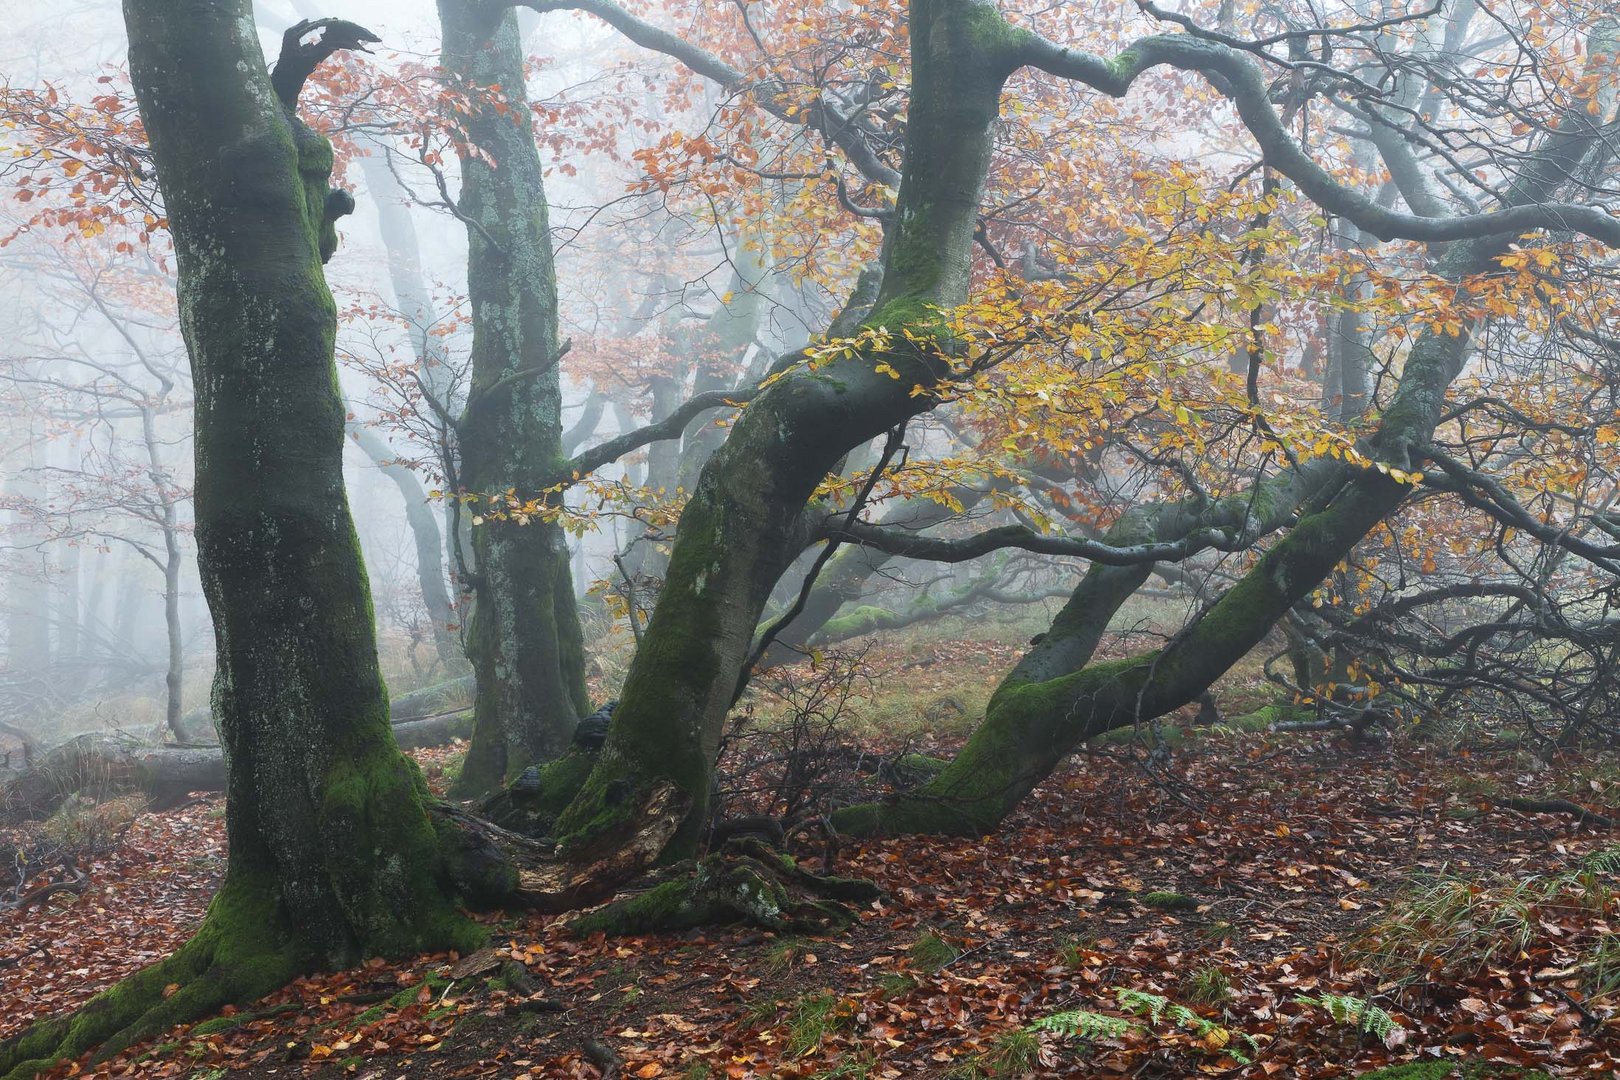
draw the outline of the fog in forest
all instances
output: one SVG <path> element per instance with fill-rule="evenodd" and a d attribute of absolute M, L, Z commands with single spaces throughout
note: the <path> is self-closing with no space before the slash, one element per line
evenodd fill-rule
<path fill-rule="evenodd" d="M 160 234 L 150 244 L 100 239 L 92 214 L 85 230 L 32 221 L 34 205 L 6 200 L 4 227 L 11 240 L 0 252 L 6 325 L 1 490 L 0 725 L 15 739 L 54 742 L 78 731 L 116 727 L 142 737 L 208 738 L 205 713 L 213 674 L 212 626 L 197 577 L 190 513 L 192 380 L 174 307 L 174 262 Z M 744 371 L 824 330 L 834 301 L 817 281 L 795 281 L 791 262 L 767 267 L 730 223 L 636 189 L 636 157 L 671 130 L 700 134 L 719 101 L 718 93 L 673 101 L 671 62 L 645 59 L 599 23 L 521 13 L 523 47 L 532 58 L 530 96 L 542 113 L 592 128 L 599 152 L 589 162 L 563 148 L 545 157 L 564 337 L 573 344 L 563 367 L 565 421 L 577 442 L 603 440 L 643 423 L 690 392 L 691 346 L 673 344 L 700 331 L 742 286 L 760 295 L 727 369 Z M 449 144 L 410 146 L 387 130 L 387 122 L 358 123 L 339 183 L 353 189 L 358 209 L 340 225 L 342 253 L 326 270 L 344 326 L 338 336 L 342 388 L 352 416 L 345 475 L 375 604 L 390 684 L 401 692 L 462 673 L 467 597 L 455 585 L 455 549 L 438 456 L 442 428 L 405 371 L 424 354 L 443 369 L 449 399 L 465 391 L 470 334 L 466 307 L 467 232 L 444 198 L 457 190 Z M 23 11 L 0 55 L 0 70 L 16 86 L 53 86 L 64 101 L 128 92 L 119 5 L 75 4 L 39 20 Z M 632 590 L 613 555 L 628 555 L 640 619 L 667 531 L 640 523 L 623 504 L 602 513 L 602 499 L 571 497 L 581 514 L 569 540 L 574 586 L 605 625 L 612 617 L 599 594 L 616 594 L 622 608 Z M 438 20 L 431 4 L 352 3 L 341 12 L 384 38 L 375 61 L 393 71 L 437 62 Z M 602 471 L 601 484 L 675 491 L 666 447 Z M 268 57 L 298 18 L 327 14 L 303 4 L 256 4 L 257 29 Z M 421 553 L 435 541 L 448 617 L 424 599 Z M 118 209 L 138 219 L 155 208 L 122 199 Z"/>
<path fill-rule="evenodd" d="M 1611 0 L 382 0 L 73 0 L 8 9 L 0 35 L 0 839 L 0 1076 L 287 1074 L 762 1077 L 1281 1076 L 1424 1080 L 1616 1075 L 1620 1000 L 1620 346 L 1620 19 Z"/>

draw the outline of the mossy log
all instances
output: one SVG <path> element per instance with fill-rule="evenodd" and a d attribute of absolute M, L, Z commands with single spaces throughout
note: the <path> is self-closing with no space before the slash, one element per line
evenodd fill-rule
<path fill-rule="evenodd" d="M 12 820 L 42 819 L 55 811 L 67 797 L 78 792 L 98 800 L 134 792 L 144 793 L 156 808 L 166 808 L 182 802 L 191 791 L 221 791 L 226 783 L 223 754 L 216 748 L 185 748 L 155 747 L 122 733 L 91 733 L 74 737 L 38 755 L 30 768 L 8 782 L 0 795 L 0 813 Z"/>
<path fill-rule="evenodd" d="M 218 746 L 181 747 L 152 745 L 118 732 L 95 732 L 72 738 L 36 756 L 29 768 L 8 781 L 0 791 L 0 819 L 31 820 L 50 816 L 68 796 L 78 793 L 99 799 L 134 793 L 146 795 L 151 809 L 164 810 L 180 804 L 193 794 L 225 791 L 227 777 L 224 753 Z M 472 711 L 464 711 L 392 724 L 395 743 L 402 749 L 434 747 L 472 734 Z"/>

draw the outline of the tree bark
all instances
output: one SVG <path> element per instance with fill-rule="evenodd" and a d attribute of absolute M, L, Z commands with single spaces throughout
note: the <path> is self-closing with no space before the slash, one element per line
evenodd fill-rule
<path fill-rule="evenodd" d="M 462 135 L 495 162 L 463 152 L 459 213 L 468 223 L 468 277 L 473 326 L 472 375 L 467 406 L 457 426 L 462 488 L 481 500 L 472 508 L 476 603 L 466 645 L 478 683 L 475 732 L 456 790 L 462 796 L 493 790 L 536 761 L 551 759 L 565 751 L 579 717 L 590 711 L 584 683 L 583 648 L 565 534 L 559 524 L 540 516 L 525 523 L 504 516 L 487 501 L 511 491 L 525 500 L 540 497 L 555 482 L 563 458 L 556 285 L 542 172 L 524 89 L 523 54 L 515 12 L 469 0 L 439 0 L 443 64 L 460 90 L 472 98 Z"/>
<path fill-rule="evenodd" d="M 454 892 L 419 772 L 394 744 L 377 660 L 371 603 L 341 477 L 344 413 L 333 356 L 335 310 L 321 265 L 336 247 L 334 217 L 353 203 L 328 188 L 332 149 L 278 100 L 260 52 L 249 0 L 125 0 L 131 76 L 163 194 L 178 265 L 181 323 L 195 378 L 196 531 L 203 588 L 213 615 L 218 663 L 213 700 L 226 756 L 229 857 L 225 879 L 196 935 L 170 957 L 104 992 L 73 1016 L 45 1022 L 0 1047 L 0 1075 L 19 1078 L 101 1043 L 103 1054 L 230 1002 L 255 999 L 303 970 L 437 948 L 475 946 L 478 929 L 455 908 Z"/>
<path fill-rule="evenodd" d="M 832 360 L 815 371 L 789 371 L 751 402 L 703 470 L 682 515 L 665 583 L 631 670 L 600 761 L 556 826 L 565 852 L 579 859 L 639 834 L 655 798 L 679 823 L 661 858 L 689 854 L 700 841 L 721 728 L 771 588 L 810 535 L 805 509 L 816 487 L 850 450 L 932 406 L 928 396 L 911 394 L 913 385 L 933 386 L 946 371 L 949 340 L 939 312 L 965 301 L 979 201 L 988 167 L 1001 88 L 1013 65 L 1004 24 L 992 8 L 965 0 L 913 0 L 910 23 L 914 65 L 905 169 L 886 249 L 884 280 L 866 327 L 891 331 L 890 346 Z M 899 378 L 874 370 L 879 360 L 892 366 Z M 899 331 L 911 330 L 924 345 L 910 344 Z"/>

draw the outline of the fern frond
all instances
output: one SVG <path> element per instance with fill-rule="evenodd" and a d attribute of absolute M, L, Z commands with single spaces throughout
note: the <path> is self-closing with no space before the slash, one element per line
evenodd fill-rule
<path fill-rule="evenodd" d="M 1620 845 L 1615 845 L 1589 854 L 1582 862 L 1583 869 L 1592 872 L 1603 874 L 1620 874 Z"/>
<path fill-rule="evenodd" d="M 1127 988 L 1117 988 L 1117 998 L 1119 1005 L 1127 1011 L 1140 1015 L 1148 1015 L 1153 1023 L 1158 1024 L 1171 1004 L 1169 999 L 1161 995 Z"/>
<path fill-rule="evenodd" d="M 1027 1030 L 1056 1033 L 1089 1041 L 1120 1038 L 1131 1032 L 1132 1026 L 1126 1019 L 1084 1010 L 1071 1010 L 1054 1014 L 1037 1020 L 1027 1025 Z"/>
<path fill-rule="evenodd" d="M 1299 995 L 1294 999 L 1301 1004 L 1322 1008 L 1338 1023 L 1354 1027 L 1360 1031 L 1368 1033 L 1386 1041 L 1392 1033 L 1404 1030 L 1387 1011 L 1365 999 L 1325 993 L 1317 997 Z"/>

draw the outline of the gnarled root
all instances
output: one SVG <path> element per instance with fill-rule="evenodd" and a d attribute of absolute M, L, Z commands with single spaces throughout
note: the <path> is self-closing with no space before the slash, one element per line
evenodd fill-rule
<path fill-rule="evenodd" d="M 264 891 L 228 882 L 211 906 L 209 914 L 195 936 L 170 957 L 115 984 L 70 1015 L 42 1022 L 0 1044 L 0 1079 L 29 1080 L 39 1072 L 94 1049 L 97 1061 L 103 1061 L 129 1046 L 214 1013 L 226 1004 L 244 1004 L 282 987 L 305 966 L 286 942 L 266 939 L 265 929 L 276 925 L 272 901 Z"/>
<path fill-rule="evenodd" d="M 741 923 L 784 932 L 827 933 L 846 927 L 855 919 L 859 907 L 881 897 L 881 891 L 871 882 L 818 875 L 800 868 L 793 859 L 754 839 L 739 839 L 694 864 L 675 868 L 673 876 L 648 890 L 586 913 L 568 924 L 575 933 L 641 934 L 686 929 L 698 926 Z"/>

